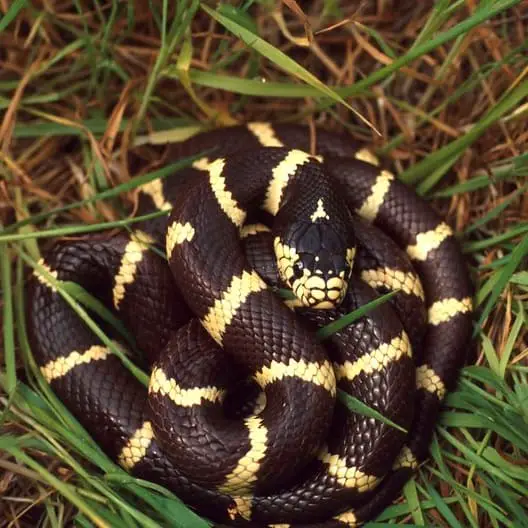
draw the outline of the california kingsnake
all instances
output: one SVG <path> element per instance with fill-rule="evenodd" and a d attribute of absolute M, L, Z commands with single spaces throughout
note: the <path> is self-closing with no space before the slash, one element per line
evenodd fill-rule
<path fill-rule="evenodd" d="M 40 264 L 57 279 L 77 282 L 119 313 L 153 368 L 148 392 L 101 342 L 80 322 L 45 275 L 37 272 L 29 290 L 28 325 L 32 350 L 46 380 L 107 453 L 135 475 L 166 485 L 188 504 L 221 525 L 240 524 L 258 526 L 354 526 L 373 517 L 393 500 L 426 453 L 442 400 L 455 383 L 471 334 L 472 289 L 466 266 L 450 227 L 439 220 L 428 204 L 386 170 L 380 169 L 374 156 L 347 137 L 322 131 L 317 133 L 317 157 L 310 156 L 309 130 L 301 126 L 252 123 L 242 126 L 208 132 L 168 148 L 168 160 L 211 152 L 171 179 L 153 181 L 139 188 L 140 212 L 171 209 L 170 217 L 144 223 L 132 233 L 57 244 Z M 263 248 L 273 245 L 266 227 L 248 226 L 248 219 L 266 220 L 280 211 L 289 189 L 308 170 L 309 189 L 330 174 L 350 212 L 363 218 L 355 227 L 358 249 L 346 301 L 337 311 L 301 309 L 307 321 L 287 307 L 261 278 L 275 279 L 275 262 Z M 381 291 L 400 289 L 389 305 L 381 305 L 329 338 L 327 352 L 316 339 L 314 329 L 373 299 L 376 295 L 367 284 Z M 408 436 L 386 424 L 348 411 L 335 397 L 337 384 L 409 431 Z M 280 242 L 274 253 L 290 262 L 299 251 Z M 313 223 L 329 215 L 316 195 Z M 158 243 L 166 248 L 172 276 L 165 260 L 148 248 Z M 241 394 L 254 394 L 248 409 L 238 402 Z M 265 390 L 266 398 L 248 382 L 248 375 Z M 157 355 L 170 340 L 170 354 Z M 242 251 L 240 238 L 247 248 L 247 259 Z M 263 217 L 255 203 L 267 209 Z M 225 345 L 230 357 L 216 347 Z"/>

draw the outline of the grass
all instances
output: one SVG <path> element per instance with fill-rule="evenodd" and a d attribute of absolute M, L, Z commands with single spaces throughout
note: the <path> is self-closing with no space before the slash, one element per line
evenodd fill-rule
<path fill-rule="evenodd" d="M 475 351 L 448 403 L 435 433 L 430 459 L 405 488 L 403 500 L 391 506 L 371 526 L 528 527 L 528 343 L 526 305 L 528 297 L 527 146 L 528 48 L 527 6 L 512 0 L 401 2 L 392 14 L 388 3 L 313 1 L 305 12 L 310 22 L 278 2 L 246 0 L 218 6 L 193 0 L 151 3 L 147 11 L 135 3 L 46 3 L 44 8 L 23 0 L 1 5 L 0 32 L 0 257 L 2 297 L 2 340 L 0 468 L 1 526 L 174 526 L 201 527 L 209 524 L 188 510 L 170 493 L 150 483 L 134 480 L 105 456 L 44 383 L 33 363 L 24 324 L 24 287 L 28 274 L 54 236 L 79 236 L 92 230 L 133 228 L 133 189 L 138 185 L 174 172 L 156 161 L 160 142 L 180 140 L 202 128 L 256 119 L 296 121 L 341 130 L 369 143 L 394 166 L 399 178 L 416 187 L 457 230 L 476 283 Z M 101 332 L 90 316 L 90 300 L 72 284 L 59 289 L 95 332 Z M 124 152 L 135 146 L 146 162 L 139 179 L 131 179 L 124 163 Z"/>

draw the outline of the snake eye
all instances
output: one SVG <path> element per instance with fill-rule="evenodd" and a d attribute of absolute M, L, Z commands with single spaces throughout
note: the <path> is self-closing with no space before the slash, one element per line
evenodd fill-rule
<path fill-rule="evenodd" d="M 293 265 L 293 271 L 296 278 L 300 278 L 303 274 L 303 266 L 302 262 L 298 262 Z"/>

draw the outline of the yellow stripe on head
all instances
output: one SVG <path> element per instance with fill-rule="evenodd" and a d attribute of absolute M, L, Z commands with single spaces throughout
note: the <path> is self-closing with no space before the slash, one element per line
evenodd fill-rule
<path fill-rule="evenodd" d="M 416 369 L 416 385 L 418 389 L 424 389 L 437 396 L 439 400 L 443 400 L 446 393 L 446 388 L 444 383 L 434 369 L 427 365 L 422 365 Z"/>
<path fill-rule="evenodd" d="M 168 378 L 160 367 L 154 369 L 151 375 L 149 386 L 149 393 L 161 394 L 163 396 L 168 396 L 175 405 L 183 407 L 189 407 L 197 405 L 201 405 L 205 400 L 213 403 L 218 402 L 222 402 L 225 395 L 225 391 L 213 386 L 201 387 L 197 387 L 186 389 L 180 387 L 174 379 Z"/>
<path fill-rule="evenodd" d="M 247 124 L 248 129 L 256 138 L 262 146 L 269 147 L 283 147 L 284 145 L 277 137 L 273 128 L 271 124 L 266 122 L 252 122 Z"/>
<path fill-rule="evenodd" d="M 435 326 L 448 321 L 453 318 L 458 314 L 467 313 L 472 310 L 472 299 L 468 297 L 462 299 L 450 298 L 443 299 L 434 303 L 429 307 L 428 314 L 428 323 Z"/>
<path fill-rule="evenodd" d="M 244 270 L 240 276 L 234 276 L 228 288 L 222 293 L 221 298 L 216 300 L 202 321 L 203 326 L 218 344 L 222 345 L 223 335 L 237 312 L 247 299 L 251 293 L 256 293 L 266 289 L 267 287 L 265 283 L 255 271 L 248 272 Z"/>
<path fill-rule="evenodd" d="M 451 228 L 445 223 L 445 222 L 441 222 L 435 229 L 420 233 L 416 235 L 416 245 L 409 245 L 406 250 L 409 257 L 414 260 L 425 261 L 431 251 L 438 248 L 445 239 L 453 235 Z"/>
<path fill-rule="evenodd" d="M 394 337 L 389 343 L 383 343 L 377 348 L 354 361 L 347 361 L 342 364 L 334 364 L 334 369 L 338 380 L 345 378 L 350 381 L 354 380 L 358 376 L 362 373 L 369 374 L 383 370 L 391 363 L 405 356 L 411 357 L 411 346 L 407 335 L 403 329 L 399 336 Z"/>
<path fill-rule="evenodd" d="M 173 207 L 166 199 L 164 195 L 162 180 L 156 179 L 139 187 L 139 191 L 150 196 L 154 203 L 155 207 L 159 210 L 169 210 Z"/>
<path fill-rule="evenodd" d="M 126 246 L 121 260 L 121 264 L 118 272 L 115 278 L 115 282 L 113 290 L 113 300 L 115 308 L 118 309 L 121 302 L 124 298 L 125 294 L 126 285 L 134 282 L 138 264 L 140 263 L 143 258 L 144 253 L 148 251 L 149 247 L 154 241 L 149 235 L 141 231 L 137 230 L 131 236 L 130 240 Z"/>
<path fill-rule="evenodd" d="M 149 447 L 154 437 L 152 426 L 150 421 L 145 421 L 142 426 L 135 431 L 121 451 L 118 457 L 118 463 L 125 469 L 130 470 L 144 458 Z"/>
<path fill-rule="evenodd" d="M 314 362 L 307 362 L 303 359 L 297 360 L 293 359 L 289 359 L 288 363 L 272 361 L 269 366 L 264 367 L 254 375 L 254 379 L 263 389 L 269 384 L 287 377 L 291 377 L 298 378 L 322 387 L 334 396 L 336 392 L 336 387 L 334 371 L 330 363 L 326 361 L 322 363 Z"/>
<path fill-rule="evenodd" d="M 252 416 L 244 420 L 245 425 L 248 431 L 250 447 L 244 456 L 240 458 L 235 468 L 226 478 L 225 482 L 217 489 L 221 492 L 226 493 L 236 493 L 245 494 L 251 491 L 257 479 L 257 474 L 260 468 L 261 462 L 265 455 L 267 450 L 268 430 L 260 417 Z"/>
<path fill-rule="evenodd" d="M 319 460 L 328 466 L 327 470 L 328 474 L 336 478 L 339 485 L 345 488 L 352 488 L 361 493 L 372 490 L 378 485 L 380 478 L 376 476 L 367 474 L 363 472 L 354 466 L 347 466 L 345 458 L 341 458 L 336 454 L 330 454 L 326 448 L 318 455 Z"/>
<path fill-rule="evenodd" d="M 48 383 L 65 375 L 74 368 L 84 364 L 87 364 L 93 361 L 105 360 L 111 353 L 106 346 L 98 345 L 93 345 L 84 352 L 73 351 L 66 356 L 63 356 L 49 362 L 44 366 L 40 368 L 41 372 Z"/>
<path fill-rule="evenodd" d="M 374 221 L 389 190 L 391 183 L 394 179 L 394 175 L 388 171 L 384 170 L 383 169 L 377 177 L 370 194 L 356 211 L 361 217 L 369 221 Z"/>
<path fill-rule="evenodd" d="M 264 210 L 273 215 L 277 215 L 284 190 L 288 183 L 290 177 L 294 175 L 298 167 L 308 162 L 312 157 L 308 154 L 300 150 L 295 149 L 289 151 L 285 157 L 272 171 L 272 177 L 268 185 L 265 199 L 263 205 Z"/>
<path fill-rule="evenodd" d="M 182 224 L 177 222 L 173 222 L 171 226 L 168 227 L 166 239 L 166 246 L 167 258 L 170 259 L 173 250 L 175 246 L 181 244 L 186 241 L 190 242 L 193 238 L 195 234 L 195 230 L 193 226 L 188 222 Z"/>

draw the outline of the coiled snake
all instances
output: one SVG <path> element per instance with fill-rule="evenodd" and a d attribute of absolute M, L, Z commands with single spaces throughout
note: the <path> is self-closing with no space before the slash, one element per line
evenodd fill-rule
<path fill-rule="evenodd" d="M 208 153 L 170 179 L 153 181 L 139 188 L 139 213 L 170 209 L 169 216 L 139 224 L 132 232 L 111 237 L 100 235 L 73 242 L 57 242 L 41 263 L 57 280 L 75 281 L 115 310 L 132 333 L 152 372 L 148 392 L 78 318 L 44 274 L 36 273 L 29 287 L 28 324 L 32 351 L 48 383 L 106 452 L 134 475 L 163 484 L 203 515 L 221 525 L 353 527 L 375 516 L 397 496 L 405 482 L 424 458 L 442 401 L 455 382 L 471 336 L 472 289 L 466 266 L 450 227 L 439 219 L 426 202 L 385 170 L 368 150 L 341 134 L 317 132 L 317 156 L 309 156 L 309 130 L 301 126 L 252 123 L 204 133 L 169 148 L 168 160 Z M 321 343 L 314 330 L 394 289 L 398 294 Z M 349 411 L 336 391 L 351 394 L 409 432 L 405 433 L 381 421 Z M 283 301 L 274 289 L 291 287 L 297 299 Z M 166 248 L 168 262 L 149 248 L 158 244 Z"/>

